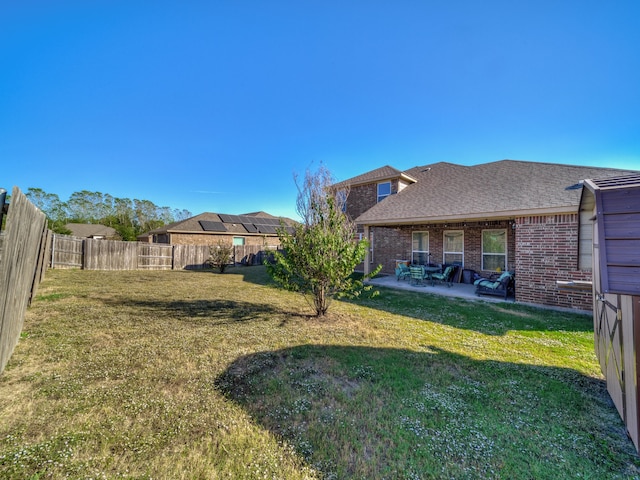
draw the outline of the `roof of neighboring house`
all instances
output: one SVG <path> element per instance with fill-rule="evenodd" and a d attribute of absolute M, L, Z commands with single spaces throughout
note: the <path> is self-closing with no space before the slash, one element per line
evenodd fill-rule
<path fill-rule="evenodd" d="M 577 212 L 580 204 L 581 182 L 589 178 L 607 178 L 638 172 L 627 170 L 508 160 L 503 160 L 472 166 L 465 166 L 442 162 L 413 168 L 403 172 L 417 181 L 399 192 L 386 198 L 358 217 L 355 221 L 360 224 L 402 224 L 433 221 L 511 218 L 517 216 Z M 352 180 L 361 183 L 362 175 L 343 182 L 350 185 Z"/>
<path fill-rule="evenodd" d="M 345 186 L 352 186 L 383 181 L 401 177 L 410 183 L 415 182 L 415 179 L 403 172 L 387 165 L 341 182 L 336 183 L 334 186 L 338 188 Z"/>
<path fill-rule="evenodd" d="M 222 214 L 206 212 L 182 221 L 175 222 L 147 232 L 145 236 L 154 234 L 177 233 L 223 234 L 236 234 L 276 235 L 276 230 L 280 225 L 281 220 L 288 226 L 292 226 L 296 223 L 291 219 L 284 217 L 276 217 L 265 212 L 256 212 L 240 215 Z"/>
<path fill-rule="evenodd" d="M 70 223 L 65 225 L 65 228 L 71 231 L 73 236 L 85 238 L 98 237 L 117 237 L 118 233 L 114 228 L 98 224 L 90 224 Z"/>

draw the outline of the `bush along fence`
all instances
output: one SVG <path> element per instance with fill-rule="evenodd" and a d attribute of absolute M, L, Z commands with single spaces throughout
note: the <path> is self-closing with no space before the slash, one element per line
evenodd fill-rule
<path fill-rule="evenodd" d="M 91 270 L 161 270 L 204 269 L 209 268 L 208 260 L 210 255 L 210 245 L 174 245 L 81 238 L 63 235 L 53 234 L 51 242 L 51 268 L 75 268 Z M 229 263 L 248 265 L 262 264 L 265 257 L 271 251 L 279 247 L 270 246 L 238 245 L 234 247 L 234 254 Z"/>
<path fill-rule="evenodd" d="M 19 339 L 27 307 L 36 293 L 38 285 L 44 276 L 48 259 L 48 247 L 50 239 L 50 233 L 46 226 L 46 216 L 34 206 L 16 186 L 12 191 L 11 202 L 6 218 L 5 229 L 2 235 L 0 258 L 0 372 L 3 371 Z"/>

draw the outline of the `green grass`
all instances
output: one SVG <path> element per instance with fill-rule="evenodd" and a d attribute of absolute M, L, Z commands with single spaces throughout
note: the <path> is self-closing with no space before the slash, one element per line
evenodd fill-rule
<path fill-rule="evenodd" d="M 49 271 L 25 320 L 24 332 L 0 381 L 0 478 L 195 478 L 476 479 L 640 478 L 640 461 L 607 394 L 593 350 L 592 319 L 586 316 L 544 311 L 518 305 L 463 301 L 421 293 L 383 290 L 373 299 L 333 303 L 326 319 L 311 318 L 308 304 L 299 296 L 272 288 L 262 267 L 235 268 L 222 275 L 209 272 L 133 272 Z"/>

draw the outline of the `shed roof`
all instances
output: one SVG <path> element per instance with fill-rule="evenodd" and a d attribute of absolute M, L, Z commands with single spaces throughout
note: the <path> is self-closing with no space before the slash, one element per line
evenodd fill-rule
<path fill-rule="evenodd" d="M 581 214 L 586 218 L 595 210 L 597 226 L 597 246 L 598 257 L 594 266 L 599 269 L 599 288 L 605 293 L 640 295 L 640 173 L 618 177 L 590 179 L 584 181 L 585 187 L 583 192 Z"/>
<path fill-rule="evenodd" d="M 433 221 L 511 218 L 515 216 L 578 212 L 581 189 L 574 187 L 587 178 L 606 178 L 640 172 L 626 170 L 510 160 L 503 160 L 472 166 L 465 166 L 443 162 L 411 168 L 404 173 L 416 179 L 415 183 L 381 201 L 356 219 L 358 224 L 403 224 Z M 362 175 L 354 178 L 360 182 Z"/>

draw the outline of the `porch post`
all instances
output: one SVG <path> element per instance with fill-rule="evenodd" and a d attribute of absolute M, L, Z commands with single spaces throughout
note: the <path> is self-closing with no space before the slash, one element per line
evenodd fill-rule
<path fill-rule="evenodd" d="M 370 273 L 371 247 L 373 246 L 370 244 L 366 251 L 366 252 L 364 260 L 364 274 L 367 275 Z M 363 235 L 365 239 L 369 242 L 370 242 L 369 233 L 369 226 L 365 224 L 364 229 L 364 233 Z"/>

